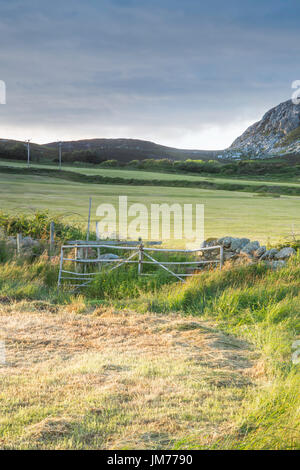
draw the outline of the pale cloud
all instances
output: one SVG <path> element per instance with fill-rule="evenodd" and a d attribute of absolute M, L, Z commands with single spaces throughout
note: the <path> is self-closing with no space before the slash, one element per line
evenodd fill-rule
<path fill-rule="evenodd" d="M 7 105 L 0 107 L 0 137 L 23 138 L 30 137 L 37 142 L 98 137 L 130 137 L 141 138 L 176 147 L 217 149 L 229 145 L 249 124 L 259 119 L 267 109 L 291 97 L 291 81 L 299 79 L 297 58 L 300 52 L 299 29 L 296 19 L 300 12 L 300 2 L 292 0 L 257 1 L 217 0 L 211 4 L 194 0 L 181 1 L 133 0 L 88 1 L 70 0 L 65 2 L 38 0 L 0 2 L 0 79 L 7 83 Z"/>

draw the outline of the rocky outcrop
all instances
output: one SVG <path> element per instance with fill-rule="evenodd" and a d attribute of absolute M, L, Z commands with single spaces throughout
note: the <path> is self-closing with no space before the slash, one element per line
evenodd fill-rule
<path fill-rule="evenodd" d="M 300 104 L 296 105 L 291 99 L 271 109 L 264 115 L 262 119 L 251 126 L 239 137 L 234 141 L 227 151 L 229 153 L 237 153 L 253 155 L 262 155 L 284 153 L 295 153 L 300 152 Z"/>

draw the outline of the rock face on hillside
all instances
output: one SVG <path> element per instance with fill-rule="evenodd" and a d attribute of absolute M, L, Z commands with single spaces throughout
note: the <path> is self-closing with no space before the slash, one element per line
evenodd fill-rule
<path fill-rule="evenodd" d="M 300 104 L 294 105 L 291 99 L 269 110 L 260 121 L 251 126 L 239 137 L 231 145 L 228 150 L 230 152 L 240 152 L 243 154 L 260 155 L 287 153 L 296 153 L 300 152 Z"/>

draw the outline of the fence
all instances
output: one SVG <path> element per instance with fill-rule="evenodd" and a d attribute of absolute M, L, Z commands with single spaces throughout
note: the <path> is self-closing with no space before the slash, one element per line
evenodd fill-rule
<path fill-rule="evenodd" d="M 58 277 L 58 289 L 62 284 L 63 280 L 76 282 L 73 287 L 78 288 L 83 287 L 90 283 L 96 275 L 102 272 L 103 268 L 111 263 L 113 266 L 108 269 L 108 272 L 115 270 L 126 264 L 136 264 L 138 275 L 152 275 L 152 273 L 143 273 L 143 267 L 148 265 L 157 266 L 176 278 L 180 281 L 184 282 L 186 277 L 193 276 L 202 273 L 177 273 L 170 269 L 173 266 L 180 266 L 191 267 L 194 271 L 204 265 L 219 265 L 221 270 L 223 263 L 223 246 L 215 246 L 195 249 L 191 250 L 155 248 L 145 247 L 143 243 L 135 246 L 130 246 L 130 243 L 126 246 L 118 244 L 113 244 L 94 242 L 77 243 L 75 242 L 61 247 L 59 276 Z M 156 253 L 180 253 L 190 255 L 202 254 L 207 251 L 217 251 L 219 252 L 219 258 L 215 259 L 196 259 L 184 261 L 162 261 L 154 258 Z M 101 254 L 102 249 L 119 250 L 124 252 L 128 252 L 128 256 L 122 257 L 111 254 Z M 87 266 L 98 265 L 98 271 L 94 272 L 87 272 Z M 68 269 L 64 269 L 64 263 L 75 264 L 75 270 Z M 71 250 L 75 251 L 75 257 L 67 257 L 66 252 Z M 89 258 L 90 253 L 94 254 L 97 253 L 97 258 Z M 148 253 L 151 252 L 152 256 Z"/>

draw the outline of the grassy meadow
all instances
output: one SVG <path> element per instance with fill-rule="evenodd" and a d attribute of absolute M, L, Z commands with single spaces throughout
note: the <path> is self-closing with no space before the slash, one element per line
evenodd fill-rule
<path fill-rule="evenodd" d="M 90 184 L 66 181 L 58 178 L 35 175 L 9 174 L 0 173 L 0 208 L 6 211 L 22 213 L 29 213 L 35 210 L 48 210 L 55 215 L 60 214 L 65 216 L 69 221 L 86 225 L 89 196 L 93 197 L 92 225 L 94 230 L 96 218 L 95 212 L 98 205 L 104 202 L 118 205 L 118 195 L 127 195 L 129 203 L 144 203 L 149 208 L 151 203 L 158 203 L 205 204 L 205 237 L 219 237 L 227 235 L 245 237 L 257 240 L 263 243 L 274 243 L 290 234 L 293 227 L 295 231 L 300 231 L 300 198 L 296 196 L 283 196 L 276 198 L 245 192 L 159 186 L 140 186 L 100 184 Z M 174 240 L 173 244 L 178 245 L 181 243 Z"/>
<path fill-rule="evenodd" d="M 125 267 L 111 273 L 100 273 L 87 288 L 74 292 L 66 285 L 57 290 L 59 262 L 58 251 L 50 258 L 46 246 L 31 255 L 17 255 L 3 234 L 0 243 L 0 341 L 5 343 L 6 361 L 0 361 L 0 449 L 287 449 L 300 449 L 300 365 L 292 362 L 292 343 L 300 337 L 300 254 L 295 255 L 283 269 L 273 270 L 261 264 L 235 266 L 228 261 L 221 270 L 208 270 L 182 284 L 160 271 L 152 277 L 138 277 L 136 269 Z M 205 203 L 205 236 L 243 236 L 274 244 L 300 227 L 299 196 L 266 197 L 251 193 L 181 187 L 90 184 L 37 175 L 0 173 L 0 209 L 11 214 L 10 234 L 18 233 L 20 220 L 17 216 L 47 209 L 54 217 L 85 228 L 89 196 L 93 197 L 92 231 L 95 223 L 95 208 L 102 202 L 117 203 L 118 195 L 127 195 L 130 203 Z M 39 214 L 31 233 L 43 233 L 43 224 L 50 222 Z M 61 240 L 69 233 L 70 228 L 61 228 Z"/>

